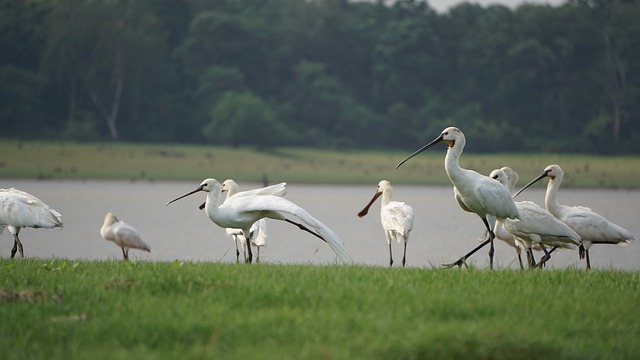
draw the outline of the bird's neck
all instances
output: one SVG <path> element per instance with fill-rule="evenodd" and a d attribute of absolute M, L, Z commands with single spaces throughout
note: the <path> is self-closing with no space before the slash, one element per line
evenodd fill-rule
<path fill-rule="evenodd" d="M 205 210 L 208 216 L 213 220 L 213 215 L 214 217 L 217 212 L 218 208 L 218 203 L 220 196 L 220 191 L 211 191 L 207 193 L 207 195 L 205 203 Z"/>
<path fill-rule="evenodd" d="M 445 159 L 445 170 L 451 181 L 455 184 L 459 179 L 463 172 L 459 164 L 459 159 L 463 149 L 464 145 L 464 140 L 461 141 L 459 140 L 452 146 L 448 148 L 447 153 Z"/>
<path fill-rule="evenodd" d="M 387 205 L 391 202 L 392 198 L 392 191 L 390 190 L 385 190 L 382 195 L 381 197 L 382 207 L 386 206 Z"/>
<path fill-rule="evenodd" d="M 545 205 L 548 211 L 555 216 L 558 212 L 560 206 L 557 200 L 557 193 L 561 183 L 563 177 L 556 177 L 549 180 L 547 187 L 545 198 Z"/>

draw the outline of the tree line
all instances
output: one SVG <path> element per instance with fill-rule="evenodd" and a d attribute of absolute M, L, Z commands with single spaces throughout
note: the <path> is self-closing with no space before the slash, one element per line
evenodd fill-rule
<path fill-rule="evenodd" d="M 384 1 L 298 0 L 2 0 L 0 44 L 0 138 L 200 143 L 267 148 L 275 146 L 304 146 L 347 149 L 414 148 L 435 137 L 447 125 L 459 126 L 471 140 L 467 146 L 476 151 L 525 151 L 639 154 L 640 150 L 640 0 L 570 0 L 560 7 L 525 5 L 514 8 L 463 3 L 442 14 L 433 10 L 425 0 L 399 0 L 387 5 Z"/>

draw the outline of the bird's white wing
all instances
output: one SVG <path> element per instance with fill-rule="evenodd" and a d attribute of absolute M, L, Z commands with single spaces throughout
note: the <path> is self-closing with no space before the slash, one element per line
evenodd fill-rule
<path fill-rule="evenodd" d="M 488 177 L 481 176 L 475 188 L 476 197 L 483 207 L 488 210 L 488 213 L 500 219 L 509 218 L 518 218 L 518 210 L 507 188 L 498 182 Z"/>
<path fill-rule="evenodd" d="M 516 237 L 527 239 L 553 246 L 557 245 L 562 246 L 566 244 L 573 245 L 581 245 L 581 239 L 579 235 L 567 225 L 556 218 L 546 210 L 534 203 L 529 201 L 517 203 L 520 219 L 505 219 L 503 223 L 506 229 Z"/>
<path fill-rule="evenodd" d="M 10 224 L 17 227 L 51 228 L 63 226 L 61 215 L 33 195 L 13 188 L 0 190 L 0 223 L 7 225 Z"/>
<path fill-rule="evenodd" d="M 352 262 L 351 258 L 346 251 L 343 241 L 327 226 L 315 218 L 303 208 L 284 198 L 272 195 L 248 196 L 244 196 L 238 197 L 237 195 L 232 197 L 219 207 L 220 211 L 226 208 L 232 209 L 229 213 L 239 217 L 244 217 L 245 220 L 253 217 L 253 221 L 257 221 L 261 218 L 266 217 L 281 220 L 286 219 L 281 213 L 287 213 L 295 216 L 305 224 L 315 230 L 341 259 L 346 262 Z"/>
<path fill-rule="evenodd" d="M 244 196 L 265 195 L 272 195 L 282 197 L 286 195 L 286 182 L 281 182 L 281 183 L 261 188 L 248 190 L 239 192 L 232 196 L 240 196 L 240 197 Z"/>
<path fill-rule="evenodd" d="M 150 246 L 143 239 L 139 232 L 132 226 L 124 222 L 120 221 L 112 225 L 112 229 L 114 236 L 114 242 L 122 247 L 133 248 L 147 251 L 151 250 Z"/>
<path fill-rule="evenodd" d="M 635 239 L 634 235 L 625 229 L 612 222 L 588 208 L 584 207 L 570 207 L 565 209 L 560 219 L 572 228 L 582 237 L 583 241 L 588 241 L 594 243 L 617 243 L 622 245 L 626 245 Z"/>
<path fill-rule="evenodd" d="M 410 206 L 403 202 L 392 201 L 381 209 L 381 220 L 384 231 L 395 231 L 404 235 L 408 234 L 413 229 L 414 219 L 413 210 Z"/>

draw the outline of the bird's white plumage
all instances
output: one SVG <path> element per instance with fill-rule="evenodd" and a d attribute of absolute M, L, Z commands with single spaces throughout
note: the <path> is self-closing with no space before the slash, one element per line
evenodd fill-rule
<path fill-rule="evenodd" d="M 504 226 L 508 232 L 512 234 L 515 238 L 524 244 L 526 248 L 531 248 L 534 243 L 542 244 L 548 246 L 558 246 L 564 248 L 573 249 L 582 242 L 578 234 L 565 224 L 557 219 L 549 212 L 533 202 L 529 201 L 515 202 L 520 216 L 520 219 L 505 219 L 499 220 Z M 490 177 L 496 180 L 511 191 L 515 186 L 503 168 L 491 171 Z"/>
<path fill-rule="evenodd" d="M 105 215 L 103 224 L 100 230 L 100 234 L 105 240 L 113 242 L 117 245 L 122 248 L 125 259 L 128 259 L 128 249 L 137 249 L 149 252 L 151 251 L 150 245 L 144 240 L 139 231 L 129 224 L 126 223 L 117 219 L 115 215 L 110 212 Z"/>
<path fill-rule="evenodd" d="M 282 191 L 263 190 L 267 188 L 245 191 L 240 191 L 219 206 L 217 206 L 221 193 L 222 185 L 214 179 L 210 178 L 204 180 L 196 190 L 179 198 L 172 200 L 168 204 L 190 194 L 200 191 L 208 192 L 205 206 L 205 210 L 210 219 L 217 225 L 223 228 L 241 228 L 245 234 L 249 233 L 251 225 L 261 218 L 269 218 L 279 220 L 287 220 L 283 213 L 291 214 L 315 230 L 341 259 L 347 262 L 352 261 L 346 250 L 342 241 L 331 229 L 312 216 L 304 209 L 290 201 L 284 199 Z M 275 185 L 270 188 L 275 188 L 279 185 Z"/>
<path fill-rule="evenodd" d="M 267 229 L 266 220 L 260 219 L 251 226 L 249 237 L 252 245 L 258 248 L 258 254 L 259 252 L 259 248 L 266 245 L 267 233 Z M 250 190 L 244 193 L 251 195 L 271 195 L 282 196 L 286 195 L 286 183 L 281 183 L 262 188 Z M 246 258 L 246 241 L 244 232 L 240 229 L 232 228 L 226 228 L 225 231 L 232 239 L 236 247 L 236 255 L 238 260 L 239 253 L 237 244 L 240 243 Z M 225 201 L 239 192 L 239 186 L 233 179 L 227 179 L 222 183 L 221 192 L 226 194 Z M 260 256 L 258 255 L 257 259 L 258 262 Z"/>
<path fill-rule="evenodd" d="M 13 188 L 0 189 L 0 235 L 6 226 L 14 237 L 14 246 L 11 253 L 11 257 L 14 257 L 16 251 L 20 250 L 20 256 L 24 258 L 23 247 L 19 238 L 20 229 L 24 227 L 41 228 L 63 228 L 62 215 L 53 209 L 36 197 L 26 192 Z"/>
<path fill-rule="evenodd" d="M 63 227 L 61 214 L 53 209 L 36 197 L 26 192 L 13 188 L 7 189 L 0 189 L 0 224 L 20 228 L 24 227 L 41 228 L 46 228 Z"/>
<path fill-rule="evenodd" d="M 545 196 L 545 205 L 548 211 L 561 221 L 566 224 L 576 232 L 582 239 L 581 257 L 586 256 L 587 265 L 587 269 L 590 269 L 589 250 L 592 244 L 611 244 L 626 245 L 635 240 L 634 234 L 607 219 L 589 208 L 581 206 L 568 206 L 560 204 L 557 199 L 557 194 L 565 173 L 560 166 L 554 164 L 546 167 L 543 173 L 524 187 L 518 192 L 520 193 L 536 182 L 546 177 L 549 178 Z"/>
<path fill-rule="evenodd" d="M 397 168 L 409 159 L 439 142 L 446 142 L 448 146 L 445 162 L 445 170 L 453 185 L 455 198 L 459 205 L 463 210 L 477 214 L 483 221 L 487 221 L 487 230 L 491 235 L 490 265 L 492 268 L 493 258 L 493 232 L 494 224 L 490 222 L 492 216 L 499 219 L 509 218 L 513 219 L 518 218 L 518 210 L 515 205 L 508 190 L 502 185 L 488 177 L 471 170 L 462 168 L 459 164 L 459 159 L 467 142 L 462 131 L 455 127 L 448 127 L 442 131 L 439 137 L 415 152 L 397 165 Z"/>
<path fill-rule="evenodd" d="M 393 188 L 390 182 L 386 180 L 381 180 L 378 185 L 375 193 L 372 199 L 358 215 L 360 218 L 368 213 L 369 208 L 378 197 L 382 197 L 381 212 L 380 211 L 381 222 L 385 235 L 386 240 L 389 246 L 390 266 L 393 262 L 391 244 L 393 240 L 404 243 L 404 253 L 402 263 L 404 267 L 406 260 L 406 246 L 414 224 L 414 213 L 412 207 L 403 202 L 392 201 Z"/>

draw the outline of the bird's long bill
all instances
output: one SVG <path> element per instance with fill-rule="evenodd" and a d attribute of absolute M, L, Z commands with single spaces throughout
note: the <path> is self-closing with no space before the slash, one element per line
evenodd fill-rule
<path fill-rule="evenodd" d="M 382 192 L 376 192 L 370 201 L 357 215 L 359 217 L 363 217 L 368 213 L 369 209 L 371 206 L 376 200 L 376 199 L 382 195 Z"/>
<path fill-rule="evenodd" d="M 547 176 L 547 172 L 545 170 L 545 172 L 527 184 L 514 195 L 511 197 L 514 198 L 516 197 L 526 189 L 535 183 Z"/>
<path fill-rule="evenodd" d="M 172 203 L 183 198 L 193 194 L 197 192 L 202 191 L 203 187 L 201 186 L 198 187 L 198 188 L 186 194 L 172 200 L 168 202 L 167 202 L 165 206 L 167 206 Z"/>
<path fill-rule="evenodd" d="M 425 145 L 410 155 L 399 163 L 397 164 L 396 169 L 397 169 L 404 163 L 413 157 L 417 155 L 436 144 L 442 141 L 443 141 L 443 136 L 441 135 L 435 139 L 431 142 L 426 145 Z"/>

